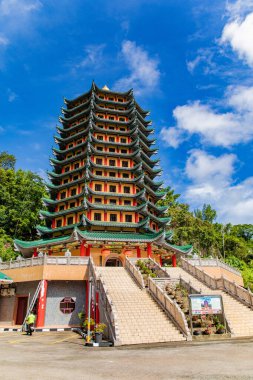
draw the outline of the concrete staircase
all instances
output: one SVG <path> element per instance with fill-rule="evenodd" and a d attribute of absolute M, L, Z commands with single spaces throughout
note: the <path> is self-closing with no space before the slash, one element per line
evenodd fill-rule
<path fill-rule="evenodd" d="M 183 269 L 179 267 L 171 268 L 165 268 L 167 272 L 171 278 L 178 278 L 180 275 L 186 282 L 190 281 L 192 286 L 197 290 L 201 289 L 201 293 L 212 294 L 221 294 L 223 299 L 224 309 L 226 317 L 232 331 L 233 337 L 246 337 L 253 336 L 253 310 L 244 305 L 225 292 L 221 290 L 212 290 Z"/>
<path fill-rule="evenodd" d="M 142 290 L 138 287 L 125 268 L 121 267 L 96 267 L 97 272 L 101 275 L 101 279 L 104 283 L 107 289 L 117 314 L 116 319 L 119 331 L 119 337 L 121 345 L 178 341 L 186 340 L 162 310 L 151 297 L 146 290 Z"/>

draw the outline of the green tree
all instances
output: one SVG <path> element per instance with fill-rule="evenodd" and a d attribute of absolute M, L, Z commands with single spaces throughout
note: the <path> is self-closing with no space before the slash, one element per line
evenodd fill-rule
<path fill-rule="evenodd" d="M 14 155 L 7 153 L 9 152 L 4 151 L 0 153 L 0 168 L 7 170 L 10 169 L 14 169 L 15 167 L 16 159 Z"/>
<path fill-rule="evenodd" d="M 15 259 L 17 255 L 17 254 L 14 250 L 13 240 L 8 236 L 5 233 L 1 228 L 0 231 L 0 257 L 2 261 L 8 261 L 11 259 Z"/>
<path fill-rule="evenodd" d="M 196 217 L 204 221 L 211 222 L 209 223 L 213 223 L 217 216 L 217 214 L 216 210 L 212 209 L 212 208 L 210 204 L 204 204 L 202 210 L 196 209 L 194 212 L 195 217 Z"/>
<path fill-rule="evenodd" d="M 39 211 L 42 207 L 42 197 L 46 195 L 45 186 L 42 179 L 36 174 L 29 171 L 25 171 L 21 170 L 15 171 L 11 169 L 0 169 L 0 227 L 4 230 L 6 234 L 14 238 L 29 239 L 27 240 L 36 238 L 36 231 L 35 227 L 39 220 Z"/>

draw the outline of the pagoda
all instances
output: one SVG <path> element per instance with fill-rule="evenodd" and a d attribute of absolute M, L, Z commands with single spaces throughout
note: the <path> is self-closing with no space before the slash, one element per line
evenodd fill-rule
<path fill-rule="evenodd" d="M 61 126 L 56 127 L 58 133 L 54 138 L 58 148 L 53 148 L 53 156 L 50 160 L 53 170 L 48 172 L 50 182 L 46 184 L 50 197 L 42 199 L 47 209 L 39 213 L 45 224 L 37 227 L 40 240 L 26 242 L 15 239 L 15 247 L 26 257 L 36 256 L 40 251 L 50 255 L 61 255 L 67 250 L 72 255 L 93 256 L 96 265 L 124 265 L 124 256 L 143 257 L 175 257 L 175 253 L 184 254 L 190 252 L 191 246 L 177 246 L 170 243 L 172 233 L 168 228 L 171 219 L 164 216 L 168 207 L 156 205 L 165 194 L 161 189 L 163 182 L 156 178 L 162 174 L 158 159 L 153 157 L 157 152 L 155 145 L 156 140 L 152 136 L 154 132 L 151 121 L 147 120 L 149 112 L 142 109 L 135 99 L 132 90 L 122 93 L 111 91 L 106 85 L 101 89 L 92 83 L 91 89 L 86 93 L 73 100 L 64 99 L 65 106 L 59 119 Z"/>

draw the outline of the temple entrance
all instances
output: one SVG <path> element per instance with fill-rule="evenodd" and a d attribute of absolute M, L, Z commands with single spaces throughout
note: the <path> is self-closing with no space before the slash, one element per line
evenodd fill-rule
<path fill-rule="evenodd" d="M 16 325 L 22 325 L 24 321 L 26 314 L 27 311 L 28 297 L 26 296 L 22 297 L 18 297 L 17 302 L 17 308 L 16 321 Z"/>
<path fill-rule="evenodd" d="M 113 257 L 111 257 L 107 259 L 105 263 L 105 266 L 112 267 L 122 267 L 122 262 L 119 258 Z"/>

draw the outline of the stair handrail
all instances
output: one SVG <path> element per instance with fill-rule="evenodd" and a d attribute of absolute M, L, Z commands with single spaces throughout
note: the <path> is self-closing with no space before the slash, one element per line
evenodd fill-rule
<path fill-rule="evenodd" d="M 161 274 L 162 272 L 162 276 L 159 275 L 159 273 L 157 273 L 158 277 L 168 277 L 168 278 L 170 277 L 166 270 L 158 263 L 152 258 L 149 258 L 144 260 L 149 260 L 154 263 L 152 264 L 154 265 L 156 270 L 159 271 L 160 271 Z"/>
<path fill-rule="evenodd" d="M 99 292 L 100 298 L 101 302 L 102 300 L 104 314 L 107 322 L 108 327 L 110 331 L 115 346 L 120 344 L 119 333 L 119 331 L 117 323 L 117 313 L 112 300 L 109 295 L 108 290 L 106 287 L 105 283 L 102 281 L 101 274 L 98 273 L 92 257 L 90 257 L 89 262 L 89 271 L 90 275 L 93 279 Z"/>
<path fill-rule="evenodd" d="M 218 289 L 224 291 L 238 300 L 243 304 L 253 309 L 253 295 L 251 291 L 246 289 L 222 276 L 219 278 L 214 278 L 207 274 L 207 273 L 188 262 L 189 261 L 181 257 L 181 262 L 182 268 L 204 283 L 205 284 L 213 289 Z"/>
<path fill-rule="evenodd" d="M 162 308 L 184 336 L 188 340 L 193 340 L 184 314 L 180 308 L 175 301 L 170 298 L 165 292 L 165 291 L 156 284 L 155 279 L 148 277 L 148 288 L 151 295 Z"/>
<path fill-rule="evenodd" d="M 189 263 L 195 266 L 196 266 L 204 267 L 202 266 L 210 267 L 220 267 L 229 271 L 232 273 L 239 275 L 242 273 L 237 269 L 222 261 L 217 258 L 206 258 L 208 259 L 202 258 L 192 258 L 187 260 Z"/>
<path fill-rule="evenodd" d="M 29 315 L 31 312 L 39 295 L 39 293 L 41 289 L 43 280 L 41 280 L 38 284 L 37 288 L 36 289 L 32 299 L 27 309 L 27 310 L 24 320 L 22 324 L 22 328 L 21 329 L 23 330 L 26 323 L 26 320 Z"/>
<path fill-rule="evenodd" d="M 130 259 L 126 256 L 125 265 L 125 267 L 128 271 L 133 277 L 137 283 L 142 289 L 145 288 L 145 285 L 143 277 L 140 271 Z"/>

